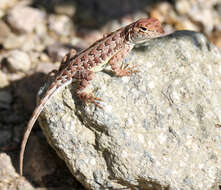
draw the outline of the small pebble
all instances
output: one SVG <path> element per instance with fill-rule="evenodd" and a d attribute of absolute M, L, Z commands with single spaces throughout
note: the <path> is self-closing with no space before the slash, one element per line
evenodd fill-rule
<path fill-rule="evenodd" d="M 11 156 L 5 153 L 0 153 L 0 172 L 1 176 L 0 181 L 0 189 L 3 190 L 15 190 L 13 189 L 20 190 L 32 190 L 36 189 L 30 184 L 26 178 L 19 176 L 15 169 L 14 160 L 12 165 Z"/>
<path fill-rule="evenodd" d="M 23 36 L 18 36 L 14 34 L 10 34 L 8 37 L 3 39 L 2 42 L 4 48 L 9 50 L 12 49 L 20 48 L 24 43 L 25 39 L 25 36 L 21 35 Z"/>
<path fill-rule="evenodd" d="M 38 24 L 44 22 L 45 16 L 44 12 L 43 12 L 38 9 L 33 8 L 29 7 L 17 6 L 10 10 L 7 16 L 7 21 L 11 27 L 21 33 L 25 32 L 28 33 L 33 31 Z"/>
<path fill-rule="evenodd" d="M 64 15 L 50 15 L 49 18 L 48 22 L 49 26 L 49 28 L 52 32 L 53 31 L 59 35 L 61 35 L 66 36 L 71 34 L 72 32 L 72 26 L 73 24 L 69 17 Z"/>
<path fill-rule="evenodd" d="M 8 68 L 13 72 L 18 72 L 20 71 L 25 72 L 29 70 L 31 66 L 31 62 L 29 57 L 25 52 L 18 50 L 13 50 L 9 52 L 7 57 L 6 60 L 8 64 Z"/>
<path fill-rule="evenodd" d="M 8 37 L 11 32 L 10 28 L 8 26 L 4 21 L 0 20 L 0 43 L 2 43 L 4 39 Z"/>

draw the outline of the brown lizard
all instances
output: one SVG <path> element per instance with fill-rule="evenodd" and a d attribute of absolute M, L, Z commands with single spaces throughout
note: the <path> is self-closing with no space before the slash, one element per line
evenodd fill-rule
<path fill-rule="evenodd" d="M 127 55 L 130 50 L 137 44 L 147 41 L 147 40 L 161 36 L 164 32 L 160 23 L 157 19 L 153 18 L 144 18 L 138 20 L 107 35 L 90 46 L 90 47 L 75 55 L 75 53 L 71 52 L 64 57 L 61 64 L 54 81 L 50 85 L 44 96 L 41 98 L 40 102 L 36 107 L 27 125 L 21 145 L 20 158 L 20 175 L 24 174 L 23 173 L 23 160 L 25 147 L 29 136 L 35 122 L 43 109 L 51 97 L 55 95 L 60 89 L 68 85 L 74 81 L 78 81 L 80 82 L 76 91 L 77 96 L 83 101 L 87 103 L 91 102 L 99 106 L 97 102 L 101 100 L 101 99 L 94 96 L 93 94 L 85 92 L 85 89 L 88 84 L 93 78 L 93 74 L 100 71 L 108 64 L 110 65 L 112 70 L 115 72 L 116 76 L 129 76 L 134 72 L 133 67 L 129 68 L 123 68 L 118 65 L 118 62 Z"/>

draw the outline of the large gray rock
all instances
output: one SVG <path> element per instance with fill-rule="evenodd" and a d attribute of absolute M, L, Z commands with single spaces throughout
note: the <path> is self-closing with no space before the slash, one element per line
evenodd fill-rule
<path fill-rule="evenodd" d="M 221 54 L 201 33 L 181 31 L 166 37 L 150 41 L 147 46 L 137 48 L 125 61 L 133 65 L 138 64 L 139 72 L 129 77 L 118 78 L 107 73 L 101 72 L 97 73 L 89 88 L 95 95 L 103 100 L 100 104 L 104 109 L 99 108 L 94 105 L 85 105 L 76 96 L 76 84 L 73 84 L 52 98 L 42 113 L 40 119 L 41 126 L 48 141 L 58 154 L 65 161 L 73 175 L 88 189 L 119 189 L 160 190 L 164 189 L 173 190 L 218 190 L 221 180 Z"/>

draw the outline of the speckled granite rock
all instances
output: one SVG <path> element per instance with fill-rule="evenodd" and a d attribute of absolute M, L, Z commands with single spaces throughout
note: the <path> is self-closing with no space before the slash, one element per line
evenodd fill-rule
<path fill-rule="evenodd" d="M 65 161 L 73 175 L 87 188 L 95 190 L 116 189 L 163 190 L 161 189 L 174 190 L 182 189 L 189 190 L 218 190 L 221 180 L 221 79 L 221 55 L 215 47 L 209 43 L 205 37 L 199 33 L 184 31 L 179 31 L 170 36 L 150 41 L 148 46 L 137 48 L 125 61 L 131 64 L 138 64 L 139 72 L 129 77 L 118 78 L 103 72 L 97 73 L 92 83 L 89 87 L 97 97 L 102 98 L 103 110 L 93 105 L 86 106 L 76 98 L 75 92 L 76 84 L 71 85 L 52 99 L 42 113 L 39 120 L 45 135 L 48 141 L 58 154 Z"/>

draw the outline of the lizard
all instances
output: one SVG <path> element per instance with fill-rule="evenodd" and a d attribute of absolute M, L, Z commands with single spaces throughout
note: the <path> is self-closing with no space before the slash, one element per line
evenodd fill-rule
<path fill-rule="evenodd" d="M 153 38 L 159 37 L 164 34 L 164 32 L 160 22 L 155 18 L 142 18 L 128 25 L 106 35 L 102 38 L 93 43 L 90 47 L 78 53 L 71 51 L 64 57 L 53 81 L 49 86 L 46 92 L 41 99 L 39 103 L 34 110 L 32 115 L 29 121 L 28 121 L 21 145 L 19 167 L 21 177 L 23 174 L 23 163 L 24 153 L 28 138 L 35 123 L 38 117 L 46 105 L 49 101 L 51 97 L 57 94 L 59 90 L 69 85 L 74 81 L 78 81 L 79 83 L 77 88 L 76 93 L 80 100 L 84 101 L 86 103 L 93 103 L 99 106 L 97 102 L 101 101 L 101 99 L 96 97 L 91 93 L 86 92 L 85 89 L 91 80 L 92 80 L 95 73 L 103 70 L 105 66 L 110 65 L 111 69 L 112 69 L 116 76 L 120 77 L 125 76 L 129 76 L 136 71 L 131 67 L 127 67 L 123 68 L 117 64 L 132 50 L 132 48 L 136 45 L 144 42 Z"/>

